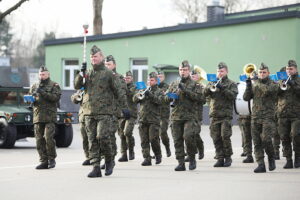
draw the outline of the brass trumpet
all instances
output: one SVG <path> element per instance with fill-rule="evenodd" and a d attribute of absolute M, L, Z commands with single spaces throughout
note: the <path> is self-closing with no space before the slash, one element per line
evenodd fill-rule
<path fill-rule="evenodd" d="M 139 100 L 143 100 L 145 97 L 146 90 L 147 91 L 151 91 L 151 87 L 149 86 L 144 90 L 140 90 L 137 95 L 137 97 Z"/>
<path fill-rule="evenodd" d="M 221 84 L 222 78 L 220 78 L 217 82 L 210 87 L 210 91 L 212 92 L 216 92 L 217 88 L 217 85 L 220 84 Z"/>
<path fill-rule="evenodd" d="M 72 99 L 73 103 L 78 104 L 79 103 L 83 100 L 84 90 L 77 90 L 76 93 L 74 93 L 71 97 L 71 101 Z"/>
<path fill-rule="evenodd" d="M 287 84 L 291 77 L 292 76 L 288 76 L 287 80 L 286 81 L 282 81 L 282 83 L 280 85 L 280 89 L 284 91 L 287 90 Z"/>
<path fill-rule="evenodd" d="M 243 69 L 244 73 L 249 77 L 254 73 L 255 73 L 255 72 L 257 69 L 256 65 L 251 63 L 247 64 L 246 64 Z"/>

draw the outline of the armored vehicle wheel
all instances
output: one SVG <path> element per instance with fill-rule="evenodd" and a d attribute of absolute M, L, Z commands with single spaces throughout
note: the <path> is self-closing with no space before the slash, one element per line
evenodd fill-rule
<path fill-rule="evenodd" d="M 56 146 L 59 147 L 69 147 L 71 145 L 73 138 L 73 131 L 72 124 L 67 125 L 63 124 L 61 125 L 57 125 L 55 140 L 56 140 Z"/>
<path fill-rule="evenodd" d="M 2 126 L 0 129 L 0 148 L 13 148 L 15 144 L 17 136 L 17 130 L 15 126 L 10 124 L 5 125 L 7 126 Z"/>

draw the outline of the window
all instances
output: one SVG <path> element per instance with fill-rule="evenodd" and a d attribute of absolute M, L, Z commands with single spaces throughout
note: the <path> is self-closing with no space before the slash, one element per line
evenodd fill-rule
<path fill-rule="evenodd" d="M 148 60 L 146 59 L 132 59 L 131 62 L 131 67 L 133 75 L 134 82 L 142 81 L 146 83 L 147 83 L 148 71 Z"/>
<path fill-rule="evenodd" d="M 67 59 L 63 61 L 63 89 L 72 90 L 74 89 L 73 84 L 76 74 L 80 71 L 79 68 L 79 60 L 73 59 Z"/>

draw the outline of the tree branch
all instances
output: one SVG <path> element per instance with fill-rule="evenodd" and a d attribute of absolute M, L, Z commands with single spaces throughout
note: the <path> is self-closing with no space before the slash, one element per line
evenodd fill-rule
<path fill-rule="evenodd" d="M 8 9 L 4 12 L 0 14 L 0 24 L 4 18 L 19 7 L 25 2 L 30 0 L 20 0 L 20 1 L 10 8 Z M 2 0 L 0 0 L 1 3 Z"/>

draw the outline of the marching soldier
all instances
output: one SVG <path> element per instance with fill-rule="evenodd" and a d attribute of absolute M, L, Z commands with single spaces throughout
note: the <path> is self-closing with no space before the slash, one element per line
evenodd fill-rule
<path fill-rule="evenodd" d="M 217 76 L 219 80 L 219 83 L 215 85 L 215 83 L 211 82 L 207 85 L 204 91 L 205 96 L 210 99 L 210 110 L 209 114 L 210 118 L 210 134 L 213 140 L 214 145 L 216 150 L 216 155 L 217 161 L 214 165 L 214 167 L 227 167 L 231 166 L 232 161 L 231 156 L 233 154 L 232 149 L 231 139 L 230 138 L 232 134 L 232 127 L 231 120 L 232 122 L 233 103 L 238 93 L 237 85 L 231 80 L 227 76 L 228 72 L 228 68 L 225 63 L 221 62 L 218 66 L 217 72 Z M 215 90 L 211 89 L 216 86 Z"/>
<path fill-rule="evenodd" d="M 255 156 L 258 166 L 254 171 L 256 173 L 265 173 L 266 169 L 264 161 L 264 150 L 268 156 L 269 170 L 272 171 L 276 168 L 274 155 L 274 149 L 272 143 L 272 135 L 274 134 L 275 128 L 274 116 L 275 112 L 275 104 L 277 92 L 277 86 L 269 77 L 270 72 L 268 67 L 263 63 L 262 63 L 258 71 L 258 79 L 253 85 L 250 79 L 246 80 L 247 87 L 243 97 L 245 101 L 249 101 L 253 98 L 253 102 L 251 118 L 251 133 L 254 145 Z"/>
<path fill-rule="evenodd" d="M 135 140 L 133 136 L 133 131 L 134 127 L 137 117 L 137 104 L 133 102 L 133 97 L 136 91 L 135 85 L 133 83 L 133 79 L 131 71 L 127 71 L 125 76 L 125 80 L 127 87 L 126 93 L 128 106 L 129 107 L 130 115 L 130 119 L 123 119 L 125 118 L 120 119 L 119 124 L 118 134 L 119 134 L 121 141 L 121 156 L 118 161 L 121 162 L 126 162 L 128 161 L 127 150 L 129 150 L 129 160 L 134 160 L 135 158 L 134 148 L 135 144 Z"/>
<path fill-rule="evenodd" d="M 86 159 L 82 164 L 83 166 L 90 165 L 89 149 L 88 136 L 85 128 L 85 124 L 83 110 L 84 112 L 83 107 L 84 107 L 82 101 L 78 101 L 76 98 L 78 94 L 76 93 L 71 96 L 71 101 L 76 104 L 80 104 L 79 112 L 78 113 L 79 123 L 80 131 L 82 138 L 83 141 L 82 142 L 84 152 Z"/>
<path fill-rule="evenodd" d="M 244 153 L 246 157 L 243 161 L 243 163 L 252 163 L 254 162 L 252 154 L 252 146 L 251 127 L 251 116 L 250 114 L 248 115 L 239 115 L 238 120 L 238 124 L 241 131 L 242 137 L 243 155 Z"/>
<path fill-rule="evenodd" d="M 162 156 L 161 154 L 161 150 L 159 137 L 160 119 L 160 106 L 162 102 L 162 91 L 158 88 L 157 84 L 158 78 L 156 72 L 151 72 L 149 75 L 149 88 L 144 92 L 144 96 L 139 92 L 136 93 L 133 98 L 133 102 L 140 103 L 139 120 L 139 132 L 141 140 L 142 153 L 144 160 L 141 164 L 143 166 L 148 166 L 152 165 L 151 161 L 150 150 L 150 143 L 155 156 L 156 164 L 160 164 Z"/>
<path fill-rule="evenodd" d="M 300 79 L 298 75 L 297 65 L 294 60 L 289 60 L 286 70 L 287 74 L 289 77 L 288 81 L 285 82 L 287 88 L 283 88 L 281 85 L 278 95 L 278 107 L 277 113 L 279 129 L 278 130 L 280 134 L 281 139 L 283 148 L 283 154 L 287 161 L 283 168 L 288 169 L 295 167 L 296 168 L 300 168 Z M 294 152 L 294 167 L 293 164 L 293 158 L 292 160 L 293 150 Z"/>
<path fill-rule="evenodd" d="M 168 129 L 170 113 L 170 108 L 169 103 L 163 102 L 161 106 L 161 114 L 160 129 L 159 134 L 163 144 L 164 144 L 166 151 L 167 157 L 170 157 L 171 155 L 170 146 L 170 142 L 167 131 Z M 158 86 L 163 92 L 164 93 L 168 90 L 169 86 L 164 80 L 165 80 L 165 76 L 163 71 L 159 71 L 157 76 L 160 80 L 160 82 Z"/>
<path fill-rule="evenodd" d="M 178 171 L 186 171 L 184 159 L 185 154 L 184 147 L 184 141 L 186 145 L 187 154 L 189 157 L 189 170 L 193 170 L 196 169 L 196 165 L 195 154 L 197 153 L 197 149 L 195 141 L 198 125 L 198 119 L 199 113 L 197 109 L 195 109 L 199 103 L 203 103 L 205 99 L 202 93 L 200 85 L 191 79 L 190 74 L 190 65 L 187 61 L 183 61 L 179 68 L 179 74 L 182 79 L 172 82 L 169 88 L 168 93 L 175 93 L 178 95 L 178 99 L 174 99 L 170 96 L 166 96 L 166 101 L 171 102 L 173 108 L 171 112 L 171 127 L 175 150 L 176 158 L 178 161 L 178 166 L 173 170 Z"/>
<path fill-rule="evenodd" d="M 36 167 L 36 169 L 45 169 L 54 168 L 56 164 L 55 159 L 57 157 L 54 137 L 55 133 L 55 125 L 57 117 L 57 113 L 58 103 L 60 99 L 61 94 L 61 90 L 58 84 L 50 80 L 50 74 L 46 67 L 42 66 L 39 70 L 39 82 L 32 85 L 29 92 L 31 95 L 35 96 L 35 101 L 33 104 L 33 116 L 34 130 L 36 141 L 37 150 L 39 154 L 41 164 Z"/>
<path fill-rule="evenodd" d="M 95 44 L 91 49 L 91 60 L 92 68 L 87 71 L 84 84 L 83 78 L 81 73 L 76 76 L 75 81 L 75 89 L 85 88 L 86 93 L 83 97 L 83 113 L 85 117 L 85 123 L 89 141 L 90 162 L 93 166 L 93 170 L 87 176 L 91 178 L 102 176 L 100 166 L 101 157 L 100 152 L 105 156 L 105 175 L 111 175 L 113 171 L 113 161 L 111 139 L 111 127 L 113 126 L 114 116 L 114 106 L 113 102 L 116 97 L 120 100 L 120 106 L 125 117 L 130 117 L 125 98 L 120 98 L 126 94 L 124 94 L 118 79 L 111 70 L 107 69 L 104 65 L 104 56 L 102 52 Z M 82 65 L 82 71 L 86 71 L 86 65 Z"/>

